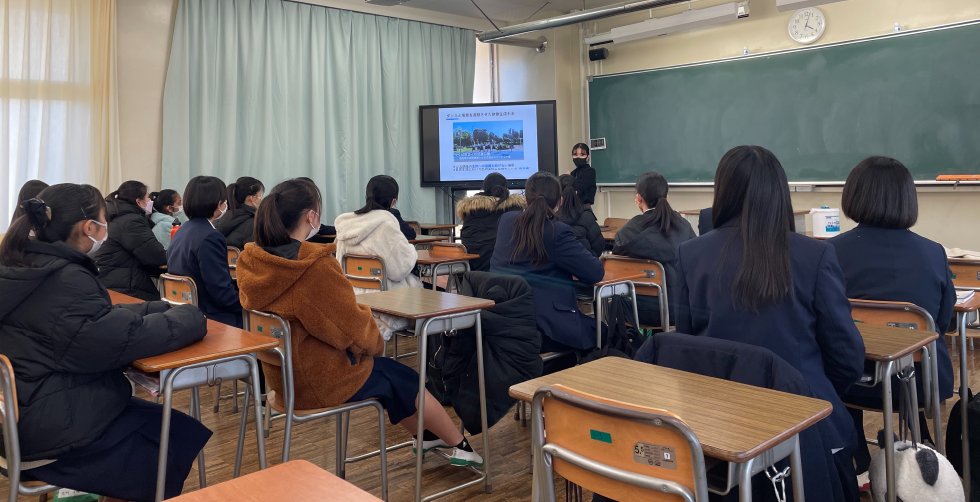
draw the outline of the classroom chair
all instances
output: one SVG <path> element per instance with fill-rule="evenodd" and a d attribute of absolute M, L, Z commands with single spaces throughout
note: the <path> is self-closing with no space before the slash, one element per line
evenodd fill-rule
<path fill-rule="evenodd" d="M 624 218 L 606 218 L 604 221 L 603 226 L 608 227 L 606 230 L 615 233 L 629 221 Z"/>
<path fill-rule="evenodd" d="M 935 322 L 930 313 L 918 306 L 908 302 L 891 302 L 851 299 L 852 317 L 855 321 L 871 325 L 895 327 L 919 330 L 936 333 Z M 932 386 L 923 385 L 923 391 L 924 403 L 920 406 L 927 416 L 933 417 L 937 450 L 944 455 L 944 446 L 940 410 L 932 410 Z M 933 378 L 938 378 L 934 366 L 935 360 L 927 345 L 913 355 L 913 361 L 921 363 L 922 370 Z M 880 413 L 882 410 L 845 403 L 847 407 L 860 410 Z M 918 417 L 916 413 L 912 419 L 918 431 Z M 877 440 L 869 439 L 869 444 L 877 444 Z"/>
<path fill-rule="evenodd" d="M 956 289 L 961 290 L 971 290 L 980 293 L 980 260 L 976 260 L 961 258 L 949 258 L 948 263 L 953 275 L 953 282 Z M 980 327 L 977 323 L 977 313 L 970 313 L 968 317 L 969 326 L 975 329 Z M 974 338 L 980 337 L 979 333 L 974 330 L 973 334 L 968 334 L 969 349 L 974 349 Z M 951 333 L 952 336 L 959 336 Z"/>
<path fill-rule="evenodd" d="M 430 278 L 434 284 L 436 277 L 441 274 L 435 274 L 441 269 L 446 269 L 447 279 L 451 280 L 457 293 L 459 292 L 459 275 L 470 271 L 469 260 L 462 260 L 464 261 L 447 264 L 438 264 L 430 267 L 426 276 Z M 467 249 L 462 243 L 448 242 L 433 242 L 429 251 L 431 257 L 460 257 L 467 254 Z M 446 292 L 451 292 L 450 282 L 447 280 Z"/>
<path fill-rule="evenodd" d="M 405 220 L 405 221 L 416 233 L 416 235 L 422 235 L 420 222 L 412 220 Z"/>
<path fill-rule="evenodd" d="M 192 278 L 184 276 L 180 276 L 164 273 L 159 276 L 158 283 L 158 289 L 162 300 L 174 305 L 190 304 L 198 307 L 198 297 L 197 288 Z"/>
<path fill-rule="evenodd" d="M 571 483 L 620 502 L 647 501 L 665 501 L 706 502 L 708 498 L 706 467 L 700 443 L 687 424 L 669 411 L 628 405 L 581 392 L 561 385 L 542 387 L 535 392 L 532 403 L 532 447 L 534 454 L 532 490 L 547 502 L 555 502 L 554 475 L 555 471 Z"/>
<path fill-rule="evenodd" d="M 661 321 L 659 326 L 638 326 L 642 330 L 656 330 L 669 331 L 673 328 L 670 324 L 668 296 L 666 290 L 666 277 L 663 265 L 655 261 L 610 254 L 599 258 L 605 270 L 617 270 L 638 271 L 646 274 L 647 280 L 633 280 L 637 295 L 658 297 Z"/>
<path fill-rule="evenodd" d="M 231 246 L 227 246 L 227 256 L 230 268 L 235 268 L 237 264 L 237 261 L 240 255 L 241 251 L 237 247 Z"/>
<path fill-rule="evenodd" d="M 381 464 L 381 474 L 382 500 L 388 500 L 387 451 L 411 445 L 410 441 L 389 448 L 386 444 L 385 422 L 386 418 L 384 409 L 378 400 L 372 399 L 339 405 L 335 407 L 304 410 L 295 410 L 294 380 L 292 362 L 290 326 L 289 322 L 274 314 L 246 309 L 243 313 L 244 330 L 251 332 L 280 339 L 281 343 L 279 347 L 258 354 L 258 358 L 264 363 L 277 367 L 281 370 L 284 396 L 277 396 L 274 391 L 268 391 L 266 402 L 269 407 L 284 415 L 285 423 L 282 463 L 288 462 L 291 442 L 291 431 L 293 422 L 300 424 L 323 418 L 336 417 L 336 475 L 341 478 L 345 478 L 346 464 L 379 456 Z M 379 450 L 352 458 L 346 458 L 349 421 L 349 412 L 362 408 L 373 408 L 378 412 L 380 445 Z M 236 457 L 236 473 L 241 464 L 244 444 L 244 435 L 240 435 Z M 250 387 L 245 390 L 245 406 L 247 410 L 250 391 Z"/>
<path fill-rule="evenodd" d="M 0 353 L 0 425 L 2 429 L 5 451 L 4 455 L 7 462 L 7 475 L 9 483 L 8 501 L 17 501 L 18 495 L 39 496 L 42 502 L 47 500 L 47 494 L 59 489 L 41 481 L 21 481 L 21 457 L 17 422 L 19 418 L 19 410 L 16 391 L 15 374 L 9 359 Z"/>
<path fill-rule="evenodd" d="M 380 256 L 370 255 L 347 254 L 341 257 L 341 265 L 345 275 L 353 287 L 379 291 L 387 291 L 387 282 L 386 267 L 384 261 Z M 406 357 L 417 353 L 413 352 L 399 355 L 397 350 L 399 333 L 395 333 L 391 338 L 394 346 L 392 358 Z M 384 345 L 383 357 L 387 357 L 387 341 Z"/>

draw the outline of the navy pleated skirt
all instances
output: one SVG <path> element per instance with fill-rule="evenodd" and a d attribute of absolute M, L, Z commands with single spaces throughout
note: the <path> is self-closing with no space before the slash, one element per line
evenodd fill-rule
<path fill-rule="evenodd" d="M 388 413 L 389 421 L 393 424 L 397 424 L 416 413 L 417 409 L 416 402 L 419 392 L 419 374 L 413 369 L 392 359 L 381 357 L 375 357 L 371 374 L 364 384 L 347 402 L 354 402 L 377 398 Z"/>
<path fill-rule="evenodd" d="M 25 475 L 52 485 L 135 502 L 152 502 L 155 498 L 156 477 L 163 409 L 161 405 L 139 399 L 133 397 L 122 414 L 113 421 L 106 433 L 93 443 L 75 450 L 51 464 L 24 471 Z M 165 496 L 171 498 L 180 495 L 194 460 L 212 435 L 212 431 L 186 414 L 172 410 Z"/>

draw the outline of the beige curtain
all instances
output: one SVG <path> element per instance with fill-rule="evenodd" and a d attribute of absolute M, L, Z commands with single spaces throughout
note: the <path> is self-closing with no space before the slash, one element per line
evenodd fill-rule
<path fill-rule="evenodd" d="M 0 234 L 6 230 L 21 185 L 29 179 L 40 179 L 50 184 L 68 182 L 93 184 L 104 191 L 122 182 L 118 138 L 118 111 L 116 73 L 116 0 L 0 0 Z"/>

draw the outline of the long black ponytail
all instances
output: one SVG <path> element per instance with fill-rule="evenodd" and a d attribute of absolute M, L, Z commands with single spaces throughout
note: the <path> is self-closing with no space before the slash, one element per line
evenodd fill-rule
<path fill-rule="evenodd" d="M 18 217 L 24 214 L 24 212 L 20 206 L 24 201 L 37 197 L 40 192 L 49 187 L 49 185 L 43 181 L 39 180 L 29 180 L 22 186 L 18 195 L 17 206 L 15 209 L 11 218 L 11 224 Z"/>
<path fill-rule="evenodd" d="M 68 183 L 52 185 L 40 192 L 36 198 L 26 200 L 19 205 L 23 213 L 15 219 L 0 244 L 0 265 L 7 266 L 32 267 L 31 263 L 24 258 L 24 252 L 32 229 L 38 241 L 51 243 L 68 240 L 71 236 L 76 224 L 81 221 L 92 220 L 98 221 L 99 216 L 105 209 L 106 203 L 98 189 L 92 186 Z"/>
<path fill-rule="evenodd" d="M 559 178 L 561 186 L 561 203 L 558 210 L 558 215 L 560 219 L 566 222 L 574 222 L 581 216 L 584 211 L 584 206 L 576 192 L 575 185 L 576 181 L 576 177 L 566 174 L 562 174 Z"/>
<path fill-rule="evenodd" d="M 254 232 L 255 244 L 260 247 L 273 247 L 287 244 L 291 241 L 290 232 L 309 210 L 320 211 L 320 199 L 317 187 L 311 182 L 299 179 L 291 179 L 276 185 L 261 203 L 256 214 Z"/>
<path fill-rule="evenodd" d="M 640 176 L 636 184 L 636 190 L 648 208 L 644 218 L 643 225 L 644 229 L 659 225 L 662 236 L 669 237 L 670 226 L 680 224 L 681 217 L 675 213 L 667 200 L 668 184 L 666 180 L 661 174 L 654 172 L 647 172 Z"/>
<path fill-rule="evenodd" d="M 494 206 L 495 209 L 510 198 L 510 192 L 507 187 L 508 183 L 507 179 L 502 174 L 494 172 L 487 175 L 483 182 L 481 195 L 497 197 L 498 199 Z"/>
<path fill-rule="evenodd" d="M 130 180 L 122 183 L 117 190 L 110 193 L 106 198 L 106 202 L 113 204 L 113 208 L 118 212 L 119 202 L 127 203 L 139 207 L 137 201 L 146 197 L 148 191 L 148 187 L 140 181 Z"/>
<path fill-rule="evenodd" d="M 226 214 L 230 218 L 234 217 L 237 207 L 245 204 L 245 200 L 250 196 L 255 196 L 264 191 L 264 185 L 257 179 L 250 177 L 240 177 L 236 182 L 227 186 L 227 197 L 228 206 Z"/>
<path fill-rule="evenodd" d="M 554 210 L 561 198 L 561 185 L 557 177 L 551 173 L 539 171 L 530 176 L 526 183 L 525 194 L 527 202 L 527 208 L 514 219 L 514 232 L 511 242 L 517 243 L 511 256 L 511 263 L 519 256 L 527 256 L 534 266 L 539 266 L 547 262 L 550 258 L 546 250 L 544 239 L 544 227 L 556 217 Z"/>

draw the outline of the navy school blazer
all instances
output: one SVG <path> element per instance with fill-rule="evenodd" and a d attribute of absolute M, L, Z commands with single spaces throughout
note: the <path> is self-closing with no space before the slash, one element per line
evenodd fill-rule
<path fill-rule="evenodd" d="M 582 283 L 593 284 L 602 280 L 604 272 L 601 262 L 579 242 L 570 226 L 555 219 L 544 226 L 544 244 L 550 260 L 539 266 L 533 266 L 529 257 L 518 256 L 511 263 L 511 256 L 515 248 L 512 238 L 515 227 L 514 222 L 522 211 L 511 211 L 503 214 L 498 223 L 496 242 L 491 259 L 490 272 L 523 276 L 532 288 L 537 325 L 542 334 L 557 342 L 579 349 L 588 349 L 596 346 L 595 324 L 577 309 L 576 290 L 573 275 Z"/>
<path fill-rule="evenodd" d="M 945 251 L 941 245 L 905 229 L 890 229 L 861 225 L 827 241 L 835 247 L 839 262 L 846 280 L 847 298 L 912 303 L 926 310 L 934 319 L 939 338 L 937 342 L 939 386 L 941 400 L 953 396 L 953 369 L 944 336 L 953 316 L 956 294 Z M 881 390 L 854 387 L 849 394 L 874 396 L 880 404 Z M 917 385 L 922 386 L 921 379 L 917 379 Z"/>
<path fill-rule="evenodd" d="M 844 279 L 832 245 L 797 233 L 790 233 L 790 253 L 793 294 L 778 304 L 763 308 L 756 313 L 735 308 L 732 292 L 735 272 L 741 260 L 742 242 L 737 221 L 730 221 L 712 231 L 679 245 L 677 265 L 676 328 L 678 332 L 736 341 L 767 348 L 798 370 L 804 377 L 816 397 L 830 402 L 834 408 L 829 420 L 836 435 L 826 442 L 832 449 L 856 445 L 857 438 L 853 423 L 840 396 L 863 375 L 865 351 L 863 340 L 851 317 L 851 309 L 845 292 Z M 726 244 L 730 255 L 724 264 L 719 263 Z"/>
<path fill-rule="evenodd" d="M 225 237 L 205 218 L 194 218 L 180 226 L 167 250 L 168 273 L 172 275 L 188 276 L 194 280 L 197 288 L 200 308 L 207 318 L 236 327 L 242 328 L 242 307 L 239 300 L 239 293 L 230 276 Z"/>

